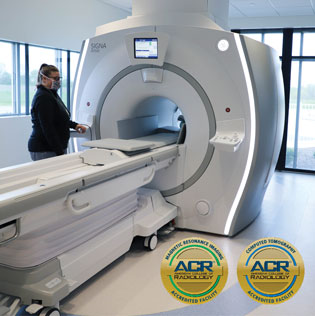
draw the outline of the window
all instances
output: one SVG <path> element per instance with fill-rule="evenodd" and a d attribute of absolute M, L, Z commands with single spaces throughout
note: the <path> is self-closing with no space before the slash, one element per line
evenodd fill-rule
<path fill-rule="evenodd" d="M 29 97 L 31 101 L 36 91 L 36 87 L 38 74 L 38 71 L 40 67 L 43 63 L 55 65 L 58 67 L 56 62 L 57 60 L 56 55 L 56 51 L 53 49 L 39 47 L 33 46 L 29 46 Z"/>
<path fill-rule="evenodd" d="M 305 32 L 296 32 L 293 34 L 291 76 L 290 97 L 289 107 L 288 134 L 286 148 L 286 154 L 285 167 L 289 168 L 307 170 L 315 170 L 315 81 L 314 77 L 315 69 L 315 49 L 313 44 L 315 39 L 315 33 Z"/>
<path fill-rule="evenodd" d="M 262 42 L 262 33 L 245 33 L 242 35 L 244 35 L 258 41 Z"/>
<path fill-rule="evenodd" d="M 65 104 L 67 104 L 68 100 L 68 88 L 67 90 L 68 84 L 68 76 L 67 57 L 67 52 L 65 51 L 60 51 L 59 54 L 58 59 L 57 66 L 60 71 L 60 76 L 62 77 L 61 86 L 60 90 L 59 91 L 60 96 Z"/>
<path fill-rule="evenodd" d="M 292 52 L 292 56 L 298 56 L 302 55 L 301 48 L 301 33 L 299 32 L 300 33 L 295 32 L 293 35 L 293 39 Z"/>
<path fill-rule="evenodd" d="M 281 33 L 265 33 L 264 35 L 263 42 L 276 50 L 279 56 L 282 56 L 283 37 L 283 34 Z"/>
<path fill-rule="evenodd" d="M 70 52 L 70 88 L 72 92 L 72 90 L 76 73 L 76 71 L 79 59 L 79 54 L 72 52 Z"/>
<path fill-rule="evenodd" d="M 63 78 L 61 88 L 58 92 L 66 105 L 70 108 L 70 98 L 74 75 L 79 56 L 79 53 L 75 52 L 37 46 L 4 41 L 0 41 L 0 116 L 9 115 L 18 115 L 29 114 L 31 102 L 36 90 L 38 72 L 40 65 L 44 63 L 56 65 L 59 70 Z"/>
<path fill-rule="evenodd" d="M 15 111 L 12 112 L 18 114 L 24 114 L 24 116 L 27 112 L 26 105 L 26 80 L 25 69 L 26 65 L 25 58 L 26 51 L 25 50 L 25 45 L 19 44 L 17 45 L 18 49 L 18 53 L 19 59 L 17 63 L 17 82 L 16 86 L 17 96 L 17 107 Z"/>
<path fill-rule="evenodd" d="M 314 31 L 313 33 L 306 32 L 301 34 L 302 36 L 301 40 L 303 40 L 303 44 L 302 42 L 301 44 L 303 48 L 303 56 L 315 56 L 315 49 L 314 45 L 315 35 Z"/>
<path fill-rule="evenodd" d="M 10 43 L 0 42 L 0 115 L 13 113 L 14 100 L 13 102 L 14 95 L 13 84 L 13 45 Z"/>

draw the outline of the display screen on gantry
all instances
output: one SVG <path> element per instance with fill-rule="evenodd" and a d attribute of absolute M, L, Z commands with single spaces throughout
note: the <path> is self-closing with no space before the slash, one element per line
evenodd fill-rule
<path fill-rule="evenodd" d="M 134 41 L 134 57 L 136 58 L 140 58 L 157 59 L 158 57 L 158 39 L 156 38 L 135 38 Z"/>

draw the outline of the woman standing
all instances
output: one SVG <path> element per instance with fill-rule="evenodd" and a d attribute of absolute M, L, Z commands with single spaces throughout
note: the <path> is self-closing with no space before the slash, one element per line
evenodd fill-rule
<path fill-rule="evenodd" d="M 61 155 L 65 154 L 67 149 L 68 143 L 70 136 L 70 128 L 77 130 L 80 133 L 85 133 L 86 127 L 70 120 L 70 113 L 57 93 L 57 92 L 61 85 L 60 80 L 61 79 L 58 68 L 52 65 L 42 64 L 38 72 L 37 89 L 32 102 L 31 115 L 33 126 L 32 125 L 33 130 L 28 142 L 28 149 L 30 152 L 31 157 L 34 161 Z"/>

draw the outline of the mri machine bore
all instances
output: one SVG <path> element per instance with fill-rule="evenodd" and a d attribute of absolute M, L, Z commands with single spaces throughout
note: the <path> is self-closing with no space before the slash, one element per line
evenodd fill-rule
<path fill-rule="evenodd" d="M 156 246 L 157 231 L 172 221 L 175 227 L 229 236 L 233 236 L 252 222 L 259 213 L 262 200 L 276 163 L 282 139 L 284 115 L 283 88 L 278 56 L 272 48 L 249 38 L 223 30 L 209 19 L 206 0 L 133 0 L 133 16 L 97 28 L 96 36 L 83 42 L 74 89 L 73 108 L 74 119 L 90 126 L 88 136 L 73 138 L 76 153 L 0 170 L 0 290 L 4 301 L 1 312 L 10 316 L 22 304 L 27 304 L 30 312 L 59 313 L 54 307 L 73 290 L 128 250 L 135 236 L 145 236 L 145 245 L 152 249 Z"/>

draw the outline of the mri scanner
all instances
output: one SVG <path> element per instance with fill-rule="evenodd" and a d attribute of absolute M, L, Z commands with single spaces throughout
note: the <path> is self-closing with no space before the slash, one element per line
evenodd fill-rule
<path fill-rule="evenodd" d="M 74 120 L 89 125 L 88 133 L 73 138 L 75 153 L 5 169 L 0 172 L 0 288 L 3 314 L 11 315 L 19 304 L 28 304 L 30 313 L 59 313 L 53 307 L 77 287 L 128 250 L 135 236 L 142 236 L 147 247 L 153 250 L 157 242 L 157 232 L 162 228 L 170 231 L 174 227 L 229 236 L 233 236 L 252 222 L 259 213 L 262 200 L 276 163 L 282 138 L 284 115 L 283 88 L 278 56 L 272 48 L 247 37 L 223 30 L 209 19 L 206 0 L 134 0 L 132 17 L 98 27 L 95 36 L 83 42 L 74 88 L 72 109 Z"/>

